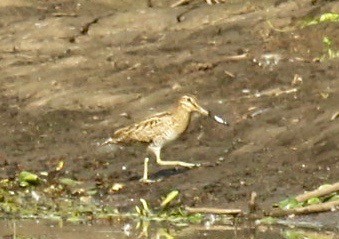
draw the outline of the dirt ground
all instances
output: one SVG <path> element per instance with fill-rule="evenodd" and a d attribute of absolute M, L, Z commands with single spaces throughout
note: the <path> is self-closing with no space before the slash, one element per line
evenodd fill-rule
<path fill-rule="evenodd" d="M 101 186 L 101 201 L 125 210 L 138 203 L 140 197 L 155 202 L 173 189 L 180 190 L 182 203 L 192 206 L 216 206 L 245 208 L 251 192 L 256 191 L 261 206 L 268 206 L 285 198 L 339 180 L 339 118 L 335 115 L 339 110 L 338 58 L 329 59 L 323 42 L 324 36 L 332 40 L 331 49 L 339 50 L 339 29 L 337 23 L 322 23 L 307 27 L 300 26 L 307 19 L 314 19 L 322 13 L 339 11 L 338 1 L 295 1 L 235 1 L 209 6 L 203 1 L 196 0 L 184 6 L 170 8 L 174 0 L 76 1 L 60 1 L 2 0 L 0 4 L 0 120 L 1 126 L 0 149 L 0 178 L 14 178 L 21 170 L 53 172 L 62 161 L 64 165 L 57 175 L 83 181 L 87 187 Z M 171 107 L 184 94 L 194 94 L 203 106 L 231 123 L 226 127 L 202 116 L 194 116 L 189 128 L 181 138 L 164 148 L 163 159 L 202 163 L 202 167 L 191 169 L 160 167 L 151 161 L 150 176 L 163 181 L 149 185 L 143 185 L 138 180 L 142 176 L 143 160 L 147 153 L 144 145 L 122 146 L 100 146 L 116 129 Z M 116 193 L 109 190 L 114 183 L 122 183 L 126 186 Z M 236 55 L 243 55 L 241 59 L 229 59 Z"/>

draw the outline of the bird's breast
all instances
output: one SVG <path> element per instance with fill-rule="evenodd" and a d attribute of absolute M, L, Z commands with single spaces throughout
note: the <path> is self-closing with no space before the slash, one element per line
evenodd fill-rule
<path fill-rule="evenodd" d="M 176 138 L 181 134 L 173 129 L 169 129 L 163 132 L 165 133 L 163 135 L 167 142 L 168 141 L 172 141 L 176 139 Z"/>
<path fill-rule="evenodd" d="M 177 136 L 178 136 L 184 132 L 187 128 L 190 120 L 190 114 L 183 112 L 182 114 L 178 115 L 173 120 L 173 130 L 176 132 Z"/>

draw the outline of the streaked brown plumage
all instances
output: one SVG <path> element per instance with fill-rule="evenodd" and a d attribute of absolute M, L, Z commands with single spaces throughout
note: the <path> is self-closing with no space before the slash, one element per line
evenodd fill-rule
<path fill-rule="evenodd" d="M 191 0 L 178 0 L 178 1 L 172 4 L 171 7 L 176 7 L 182 5 L 188 4 Z M 226 1 L 224 0 L 204 0 L 206 3 L 210 5 L 215 4 L 223 3 Z"/>
<path fill-rule="evenodd" d="M 197 166 L 196 164 L 189 163 L 178 161 L 162 161 L 160 155 L 162 147 L 169 142 L 174 140 L 182 134 L 187 128 L 190 122 L 191 112 L 198 112 L 204 115 L 209 115 L 209 112 L 201 107 L 197 102 L 195 98 L 188 96 L 182 96 L 179 101 L 176 107 L 166 112 L 160 113 L 140 122 L 120 129 L 115 132 L 113 137 L 103 144 L 112 143 L 121 143 L 142 142 L 149 143 L 148 149 L 153 152 L 156 158 L 156 162 L 160 165 L 166 165 L 190 167 Z M 147 164 L 149 159 L 145 159 L 144 173 L 142 181 L 149 182 L 147 174 L 148 168 Z"/>

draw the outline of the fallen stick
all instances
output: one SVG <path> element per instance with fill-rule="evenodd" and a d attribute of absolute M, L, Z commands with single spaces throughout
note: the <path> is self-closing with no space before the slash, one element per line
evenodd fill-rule
<path fill-rule="evenodd" d="M 246 53 L 242 53 L 244 54 L 238 55 L 227 56 L 220 58 L 222 59 L 218 60 L 212 64 L 218 64 L 223 62 L 232 61 L 238 61 L 243 60 L 248 58 L 248 54 Z"/>
<path fill-rule="evenodd" d="M 274 210 L 273 210 L 267 214 L 268 216 L 275 217 L 281 217 L 283 216 L 295 214 L 295 215 L 302 214 L 308 214 L 320 212 L 324 212 L 334 210 L 336 210 L 336 207 L 339 207 L 339 200 L 335 201 L 329 202 L 313 205 L 311 205 L 304 207 L 297 208 L 285 210 L 280 209 Z"/>
<path fill-rule="evenodd" d="M 232 78 L 235 78 L 235 74 L 233 74 L 233 73 L 226 70 L 224 70 L 225 75 L 226 75 Z"/>
<path fill-rule="evenodd" d="M 172 8 L 182 5 L 189 3 L 190 0 L 180 0 L 176 2 L 171 5 Z"/>
<path fill-rule="evenodd" d="M 245 54 L 237 55 L 232 55 L 223 57 L 220 59 L 213 62 L 201 63 L 192 63 L 189 67 L 188 72 L 199 71 L 204 71 L 212 69 L 219 65 L 219 64 L 232 61 L 238 61 L 249 58 L 247 53 L 243 53 Z"/>
<path fill-rule="evenodd" d="M 203 225 L 197 225 L 193 224 L 188 227 L 186 227 L 182 228 L 182 231 L 187 230 L 191 232 L 192 231 L 235 231 L 247 229 L 253 229 L 253 228 L 246 225 L 247 226 L 240 226 L 242 227 L 237 226 L 225 225 L 213 225 L 209 226 Z"/>
<path fill-rule="evenodd" d="M 237 215 L 242 213 L 242 210 L 240 209 L 231 209 L 217 208 L 213 208 L 201 207 L 199 208 L 185 207 L 185 210 L 190 213 L 203 213 L 220 214 L 224 214 Z"/>
<path fill-rule="evenodd" d="M 339 191 L 339 182 L 336 183 L 325 187 L 320 189 L 318 189 L 296 196 L 296 200 L 299 202 L 303 202 L 311 198 L 318 197 L 329 194 L 334 192 Z"/>
<path fill-rule="evenodd" d="M 330 121 L 334 121 L 339 115 L 339 111 L 338 111 L 334 113 L 331 118 Z"/>
<path fill-rule="evenodd" d="M 273 88 L 275 89 L 271 89 L 265 90 L 261 92 L 255 93 L 255 95 L 254 96 L 258 98 L 264 96 L 279 96 L 283 94 L 287 94 L 294 93 L 298 91 L 298 88 L 293 88 L 285 90 L 283 90 L 279 88 Z"/>
<path fill-rule="evenodd" d="M 78 17 L 78 14 L 74 13 L 57 12 L 56 13 L 52 13 L 52 16 L 57 17 Z"/>
<path fill-rule="evenodd" d="M 253 191 L 251 194 L 249 204 L 248 202 L 249 211 L 250 213 L 254 213 L 258 208 L 257 201 L 256 203 L 257 193 Z"/>

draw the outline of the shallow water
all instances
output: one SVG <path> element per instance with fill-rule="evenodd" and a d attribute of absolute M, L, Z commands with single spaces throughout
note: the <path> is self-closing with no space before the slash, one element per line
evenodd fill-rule
<path fill-rule="evenodd" d="M 230 226 L 220 226 L 214 225 L 210 226 L 192 225 L 188 227 L 176 227 L 154 223 L 119 222 L 87 224 L 79 224 L 55 222 L 40 220 L 2 220 L 0 223 L 0 239 L 19 238 L 42 238 L 47 239 L 62 238 L 66 239 L 71 238 L 95 239 L 96 238 L 114 238 L 118 239 L 125 238 L 185 238 L 189 239 L 194 238 L 210 238 L 219 239 L 223 238 L 234 239 L 243 239 L 247 238 L 258 239 L 302 238 L 321 238 L 332 239 L 337 238 L 338 234 L 331 232 L 308 231 L 297 229 L 292 229 L 285 227 L 258 226 L 254 227 L 243 226 L 238 228 Z"/>
<path fill-rule="evenodd" d="M 266 229 L 262 231 L 259 229 L 236 229 L 232 227 L 224 226 L 213 226 L 209 227 L 199 226 L 181 227 L 183 228 L 163 227 L 158 224 L 146 225 L 142 226 L 141 224 L 137 225 L 137 223 L 113 223 L 110 225 L 106 223 L 102 224 L 87 225 L 81 225 L 70 223 L 61 224 L 60 222 L 55 222 L 35 220 L 6 220 L 0 222 L 0 238 L 70 238 L 92 238 L 136 238 L 140 236 L 148 238 L 228 238 L 232 239 L 249 238 L 283 238 L 278 229 L 270 230 Z"/>
<path fill-rule="evenodd" d="M 40 195 L 60 178 L 68 178 L 83 182 L 80 191 L 92 191 L 94 184 L 101 204 L 124 209 L 134 208 L 141 198 L 156 206 L 160 198 L 175 189 L 182 193 L 181 200 L 182 205 L 213 206 L 245 209 L 249 196 L 254 190 L 258 195 L 258 202 L 263 208 L 306 190 L 312 190 L 320 185 L 338 181 L 338 150 L 339 130 L 336 113 L 338 109 L 338 58 L 330 59 L 328 50 L 338 51 L 338 27 L 333 23 L 321 24 L 306 28 L 299 27 L 300 23 L 313 16 L 319 16 L 325 12 L 338 12 L 334 1 L 282 1 L 233 1 L 211 7 L 202 2 L 172 9 L 168 6 L 175 0 L 152 0 L 153 8 L 146 6 L 146 1 L 70 0 L 50 1 L 0 0 L 0 117 L 3 137 L 0 137 L 0 179 L 13 179 L 22 171 L 49 173 L 48 183 L 37 186 L 34 190 Z M 133 148 L 119 149 L 96 147 L 117 128 L 142 119 L 146 116 L 169 108 L 182 94 L 195 94 L 203 106 L 230 122 L 230 128 L 202 118 L 194 118 L 185 136 L 164 150 L 164 160 L 183 160 L 196 163 L 212 163 L 208 166 L 187 170 L 168 169 L 151 164 L 149 176 L 161 176 L 164 180 L 154 185 L 140 185 L 137 179 L 141 177 L 144 149 Z M 80 236 L 84 238 L 137 238 L 144 229 L 133 224 L 119 223 L 86 225 L 63 224 L 47 221 L 0 221 L 0 238 L 72 238 Z M 177 228 L 156 225 L 148 228 L 149 237 L 174 238 L 285 238 L 286 228 L 257 227 L 253 229 L 191 227 Z M 332 214 L 315 219 L 337 228 Z M 227 57 L 248 52 L 246 60 L 230 61 Z M 116 183 L 126 186 L 120 191 L 112 192 L 111 187 Z M 322 43 L 325 37 L 333 41 L 330 49 Z"/>

